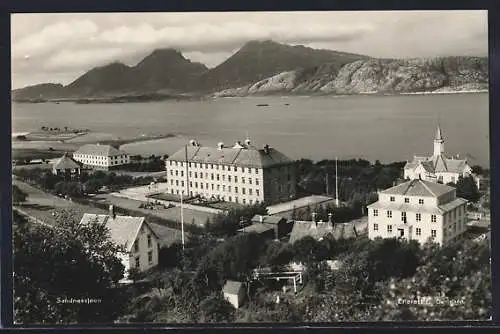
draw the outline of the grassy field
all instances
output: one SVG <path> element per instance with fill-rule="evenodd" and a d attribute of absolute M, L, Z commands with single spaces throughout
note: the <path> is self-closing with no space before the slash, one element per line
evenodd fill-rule
<path fill-rule="evenodd" d="M 64 210 L 68 210 L 75 213 L 75 218 L 79 221 L 82 217 L 84 213 L 103 214 L 108 214 L 107 210 L 101 209 L 96 207 L 84 205 L 69 201 L 44 192 L 25 183 L 15 180 L 12 183 L 20 188 L 20 189 L 28 194 L 27 202 L 21 205 L 20 208 L 27 213 L 49 224 L 54 224 L 54 216 L 52 215 L 55 211 Z M 167 227 L 156 223 L 148 222 L 159 237 L 160 239 L 160 245 L 167 246 L 175 242 L 179 242 L 181 239 L 181 235 L 180 230 Z M 185 233 L 185 239 L 189 237 L 189 233 Z"/>
<path fill-rule="evenodd" d="M 181 216 L 180 207 L 174 207 L 167 209 L 158 209 L 152 210 L 139 208 L 139 205 L 144 202 L 136 200 L 114 196 L 107 194 L 102 194 L 100 195 L 96 195 L 95 199 L 99 199 L 102 201 L 125 209 L 137 211 L 148 215 L 152 215 L 162 219 L 180 222 Z M 183 213 L 185 224 L 193 224 L 193 222 L 198 225 L 204 224 L 208 218 L 212 220 L 215 215 L 211 213 L 202 212 L 185 208 Z"/>

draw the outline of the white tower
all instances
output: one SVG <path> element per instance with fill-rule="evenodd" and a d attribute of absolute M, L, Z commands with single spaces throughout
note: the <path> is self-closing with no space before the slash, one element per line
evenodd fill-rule
<path fill-rule="evenodd" d="M 444 153 L 444 141 L 441 130 L 441 129 L 438 123 L 436 134 L 434 141 L 434 151 L 433 155 L 436 156 L 438 156 Z"/>

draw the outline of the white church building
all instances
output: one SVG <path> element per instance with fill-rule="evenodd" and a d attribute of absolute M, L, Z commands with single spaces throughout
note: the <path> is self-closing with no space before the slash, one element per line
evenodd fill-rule
<path fill-rule="evenodd" d="M 438 125 L 434 142 L 434 151 L 432 156 L 414 156 L 413 161 L 407 162 L 404 168 L 404 178 L 408 180 L 418 179 L 446 184 L 451 182 L 456 183 L 461 175 L 463 177 L 473 176 L 479 188 L 480 185 L 480 179 L 472 173 L 472 169 L 467 160 L 459 157 L 446 154 L 444 148 L 444 141 L 440 126 Z"/>

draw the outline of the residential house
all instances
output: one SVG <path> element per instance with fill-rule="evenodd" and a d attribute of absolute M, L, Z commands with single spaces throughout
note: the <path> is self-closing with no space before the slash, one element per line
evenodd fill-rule
<path fill-rule="evenodd" d="M 333 223 L 331 213 L 329 216 L 329 221 L 325 222 L 321 221 L 316 221 L 315 217 L 315 213 L 313 213 L 313 221 L 295 221 L 290 236 L 289 242 L 293 243 L 307 236 L 311 237 L 319 241 L 329 235 L 336 239 L 346 239 L 358 237 L 358 233 L 354 224 L 350 223 Z"/>
<path fill-rule="evenodd" d="M 121 216 L 116 214 L 111 204 L 109 215 L 99 214 L 91 214 L 85 213 L 80 223 L 85 224 L 96 222 L 106 225 L 110 232 L 111 239 L 116 245 L 123 246 L 124 250 L 119 256 L 125 268 L 126 278 L 132 269 L 136 269 L 140 272 L 146 271 L 158 265 L 159 245 L 159 238 L 150 225 L 146 222 L 144 217 Z"/>
<path fill-rule="evenodd" d="M 279 216 L 259 215 L 255 215 L 251 220 L 251 225 L 238 230 L 238 233 L 255 233 L 262 234 L 268 236 L 277 240 L 286 235 L 290 233 L 293 223 L 288 221 L 283 217 Z"/>
<path fill-rule="evenodd" d="M 456 188 L 433 182 L 415 179 L 379 192 L 379 201 L 368 205 L 368 235 L 370 239 L 381 238 L 404 238 L 408 240 L 415 240 L 422 244 L 429 240 L 444 245 L 456 239 L 466 231 L 467 216 L 466 211 L 467 200 L 456 197 Z"/>

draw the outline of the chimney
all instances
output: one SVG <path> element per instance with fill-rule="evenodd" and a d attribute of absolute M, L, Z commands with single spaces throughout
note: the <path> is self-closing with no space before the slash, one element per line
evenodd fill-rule
<path fill-rule="evenodd" d="M 112 219 L 116 218 L 116 214 L 114 208 L 114 206 L 113 205 L 109 205 L 109 215 Z"/>
<path fill-rule="evenodd" d="M 219 142 L 218 145 L 217 144 L 219 150 L 222 150 L 224 147 L 224 143 L 223 142 Z"/>
<path fill-rule="evenodd" d="M 245 141 L 245 145 L 248 146 L 250 146 L 251 142 L 251 141 L 248 137 Z"/>
<path fill-rule="evenodd" d="M 269 154 L 269 152 L 270 148 L 268 144 L 267 143 L 264 147 L 264 150 L 265 154 Z"/>

